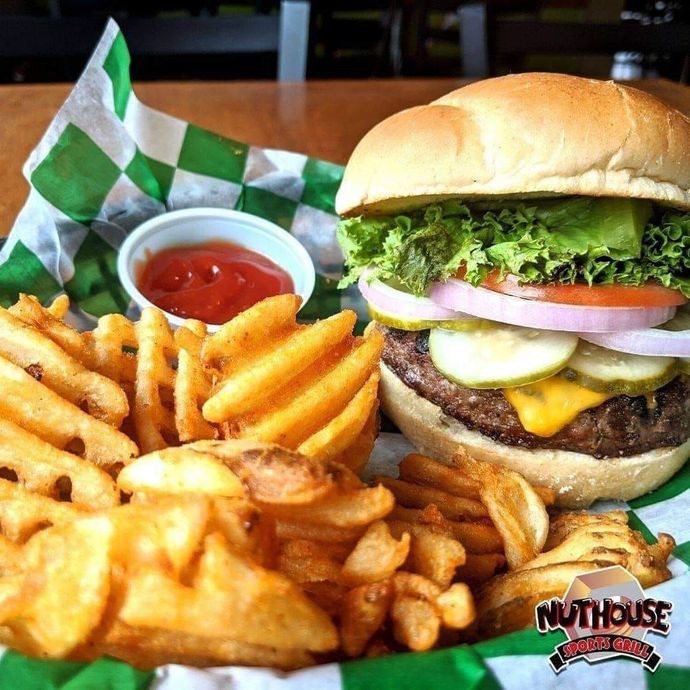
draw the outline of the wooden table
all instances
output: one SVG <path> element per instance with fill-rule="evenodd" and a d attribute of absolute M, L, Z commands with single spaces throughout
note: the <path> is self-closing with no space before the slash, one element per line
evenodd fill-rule
<path fill-rule="evenodd" d="M 385 117 L 406 107 L 428 102 L 461 85 L 462 81 L 449 79 L 398 80 L 318 81 L 294 84 L 283 84 L 272 82 L 173 82 L 141 83 L 134 86 L 138 96 L 148 105 L 233 138 L 257 145 L 299 151 L 323 159 L 344 163 L 352 149 L 365 132 Z M 21 167 L 70 90 L 71 85 L 20 85 L 0 86 L 0 168 L 3 182 L 0 197 L 0 237 L 8 232 L 26 197 L 28 187 L 21 174 Z M 634 85 L 656 95 L 690 115 L 690 88 L 664 80 L 645 80 Z"/>

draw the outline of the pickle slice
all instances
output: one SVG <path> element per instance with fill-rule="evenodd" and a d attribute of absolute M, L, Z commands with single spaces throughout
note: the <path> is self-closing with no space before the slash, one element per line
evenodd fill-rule
<path fill-rule="evenodd" d="M 591 390 L 614 395 L 636 396 L 655 390 L 669 382 L 678 374 L 679 364 L 677 359 L 669 357 L 660 357 L 622 353 L 580 340 L 576 351 L 560 374 L 569 380 Z"/>
<path fill-rule="evenodd" d="M 368 310 L 372 319 L 388 327 L 409 331 L 419 331 L 431 329 L 438 327 L 455 331 L 467 331 L 490 328 L 496 325 L 496 322 L 482 319 L 474 318 L 451 320 L 432 320 L 401 316 L 383 311 L 376 307 L 368 303 Z"/>
<path fill-rule="evenodd" d="M 577 347 L 578 339 L 576 335 L 567 332 L 543 331 L 516 326 L 498 325 L 490 329 L 460 332 L 439 328 L 431 330 L 429 341 L 429 353 L 436 368 L 448 379 L 466 387 L 484 389 L 512 387 L 534 382 L 553 375 L 565 366 Z"/>

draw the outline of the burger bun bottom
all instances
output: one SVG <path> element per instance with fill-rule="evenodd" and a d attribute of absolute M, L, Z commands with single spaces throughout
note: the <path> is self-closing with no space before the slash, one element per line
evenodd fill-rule
<path fill-rule="evenodd" d="M 506 467 L 523 475 L 531 484 L 553 488 L 557 494 L 556 505 L 568 508 L 585 508 L 598 499 L 630 500 L 653 490 L 665 482 L 682 467 L 690 455 L 690 439 L 680 446 L 661 448 L 633 456 L 598 459 L 586 454 L 568 451 L 545 449 L 528 449 L 501 444 L 478 432 L 469 429 L 456 419 L 444 414 L 441 408 L 422 397 L 402 382 L 386 365 L 382 363 L 380 393 L 382 409 L 420 453 L 451 464 L 454 455 L 461 449 L 477 459 Z"/>

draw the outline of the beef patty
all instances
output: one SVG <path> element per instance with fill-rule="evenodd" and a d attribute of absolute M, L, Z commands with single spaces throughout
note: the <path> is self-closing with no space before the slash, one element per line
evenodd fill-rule
<path fill-rule="evenodd" d="M 584 453 L 598 458 L 636 455 L 657 448 L 680 445 L 690 438 L 690 376 L 679 376 L 650 396 L 619 396 L 611 398 L 598 407 L 583 411 L 573 421 L 551 437 L 541 437 L 526 431 L 519 420 L 517 413 L 500 390 L 485 390 L 466 388 L 449 381 L 435 368 L 428 353 L 428 331 L 410 332 L 378 326 L 386 336 L 382 360 L 409 387 L 470 429 L 475 430 L 503 444 L 528 448 L 557 449 Z"/>

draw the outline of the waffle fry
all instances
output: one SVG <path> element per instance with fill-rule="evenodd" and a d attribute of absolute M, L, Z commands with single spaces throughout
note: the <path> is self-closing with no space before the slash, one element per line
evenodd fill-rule
<path fill-rule="evenodd" d="M 204 342 L 201 352 L 201 358 L 204 365 L 219 370 L 223 376 L 227 376 L 243 367 L 247 367 L 250 362 L 266 351 L 295 326 L 296 315 L 302 300 L 296 295 L 287 294 L 277 296 L 263 301 L 246 310 L 224 325 Z"/>
<path fill-rule="evenodd" d="M 82 334 L 61 320 L 70 302 L 65 295 L 59 297 L 61 308 L 43 307 L 35 297 L 21 294 L 16 303 L 9 308 L 8 312 L 22 321 L 38 330 L 62 348 L 66 354 L 80 362 L 84 367 L 101 374 L 118 383 L 133 384 L 135 376 L 135 358 L 132 352 L 125 352 L 123 348 L 136 348 L 136 340 L 133 324 L 123 316 L 118 314 L 107 315 L 100 318 L 96 330 Z"/>
<path fill-rule="evenodd" d="M 220 425 L 226 438 L 240 437 L 263 441 L 273 440 L 293 449 L 305 443 L 304 452 L 315 457 L 351 459 L 354 467 L 361 467 L 371 450 L 376 432 L 376 393 L 378 374 L 376 363 L 382 346 L 378 334 L 364 340 L 350 336 L 355 316 L 347 311 L 310 326 L 298 326 L 294 320 L 300 301 L 295 295 L 283 295 L 266 300 L 241 314 L 209 337 L 202 323 L 190 320 L 173 335 L 160 310 L 146 309 L 136 325 L 119 315 L 102 316 L 93 332 L 79 333 L 60 320 L 65 304 L 54 310 L 42 307 L 35 298 L 24 296 L 7 311 L 7 317 L 41 331 L 44 344 L 50 341 L 90 377 L 107 377 L 107 387 L 119 384 L 130 399 L 132 433 L 142 453 L 189 441 L 218 438 Z M 122 420 L 121 410 L 110 419 L 118 425 Z M 349 381 L 345 388 L 337 384 L 341 378 Z M 126 404 L 122 391 L 119 398 Z"/>
<path fill-rule="evenodd" d="M 321 374 L 319 362 L 295 381 L 295 389 L 282 392 L 281 399 L 268 415 L 253 419 L 243 426 L 241 433 L 243 437 L 268 442 L 275 442 L 289 448 L 296 447 L 311 434 L 315 433 L 330 419 L 339 413 L 370 376 L 379 359 L 383 341 L 375 333 L 354 344 L 346 356 L 337 358 L 336 363 Z"/>
<path fill-rule="evenodd" d="M 197 321 L 189 320 L 176 331 L 174 336 L 178 354 L 178 361 L 174 387 L 175 417 L 175 425 L 180 443 L 204 439 L 213 439 L 218 437 L 218 429 L 203 418 L 201 407 L 211 393 L 212 383 L 210 373 L 201 365 L 200 354 L 206 332 L 205 324 Z"/>
<path fill-rule="evenodd" d="M 134 352 L 138 345 L 134 324 L 120 314 L 111 314 L 100 317 L 97 327 L 92 331 L 83 334 L 84 342 L 84 355 L 85 365 L 121 384 L 128 394 L 131 400 L 133 396 L 133 386 L 136 374 L 136 358 Z"/>
<path fill-rule="evenodd" d="M 138 349 L 137 353 L 136 378 L 133 416 L 138 445 L 143 454 L 177 444 L 177 437 L 173 407 L 173 396 L 175 377 L 172 360 L 178 355 L 173 335 L 169 325 L 162 312 L 156 309 L 150 308 L 143 310 L 140 321 L 135 325 Z"/>
<path fill-rule="evenodd" d="M 115 382 L 100 374 L 87 369 L 77 360 L 70 356 L 49 338 L 36 329 L 29 326 L 4 309 L 0 308 L 0 355 L 28 372 L 35 378 L 70 402 L 82 408 L 92 416 L 118 428 L 129 411 L 127 399 L 123 390 Z"/>
<path fill-rule="evenodd" d="M 361 432 L 349 446 L 339 455 L 334 460 L 347 467 L 357 474 L 360 474 L 366 465 L 372 453 L 377 436 L 378 438 L 379 428 L 378 401 L 375 401 L 374 405 L 366 422 Z"/>
<path fill-rule="evenodd" d="M 377 404 L 375 392 L 378 384 L 378 361 L 382 347 L 381 334 L 373 333 L 365 338 L 354 338 L 351 334 L 356 318 L 353 312 L 345 311 L 310 325 L 298 325 L 295 320 L 300 298 L 293 295 L 281 295 L 263 301 L 242 313 L 206 339 L 201 349 L 201 361 L 206 369 L 215 372 L 218 380 L 202 409 L 204 420 L 221 426 L 223 438 L 243 438 L 263 442 L 273 442 L 308 455 L 325 459 L 342 457 L 345 450 L 360 440 L 359 454 L 366 452 L 366 442 L 362 445 L 360 436 L 374 424 L 370 417 Z"/>
<path fill-rule="evenodd" d="M 338 416 L 335 417 L 322 428 L 303 442 L 297 449 L 301 454 L 324 459 L 335 459 L 354 444 L 362 433 L 378 406 L 376 402 L 379 379 L 379 372 L 375 371 Z"/>
<path fill-rule="evenodd" d="M 59 501 L 52 498 L 31 492 L 19 484 L 0 478 L 0 528 L 2 536 L 15 543 L 23 543 L 34 534 L 47 526 L 56 525 L 61 525 L 83 515 L 85 511 L 72 503 Z"/>
<path fill-rule="evenodd" d="M 4 322 L 0 313 L 0 334 L 11 326 L 23 323 L 35 330 L 43 348 L 40 353 L 60 373 L 52 387 L 65 399 L 81 403 L 83 397 L 79 383 L 80 377 L 93 389 L 94 381 L 105 386 L 108 391 L 116 391 L 120 404 L 106 406 L 111 411 L 109 421 L 119 426 L 127 409 L 127 396 L 131 399 L 134 436 L 143 452 L 189 440 L 217 437 L 217 429 L 203 419 L 200 410 L 210 391 L 210 379 L 199 360 L 206 329 L 200 322 L 188 321 L 174 338 L 163 313 L 156 309 L 145 310 L 139 323 L 134 324 L 123 316 L 114 314 L 101 317 L 97 327 L 91 332 L 79 333 L 64 323 L 48 308 L 42 307 L 35 298 L 23 295 L 5 314 Z M 52 380 L 43 372 L 49 369 L 42 365 L 43 381 L 50 388 Z M 91 412 L 100 410 L 103 400 L 97 399 Z M 70 368 L 56 366 L 60 362 L 69 362 Z M 119 455 L 113 463 L 123 463 Z M 0 336 L 0 355 L 3 341 Z M 31 351 L 32 361 L 37 359 Z"/>
<path fill-rule="evenodd" d="M 60 498 L 61 489 L 68 488 L 69 498 L 74 504 L 93 509 L 116 505 L 119 500 L 114 481 L 107 473 L 82 458 L 57 449 L 9 421 L 0 420 L 0 436 L 2 440 L 0 447 L 0 466 L 10 469 L 16 474 L 18 483 L 31 492 L 53 498 Z"/>
<path fill-rule="evenodd" d="M 343 312 L 310 326 L 297 328 L 280 342 L 280 348 L 266 351 L 259 359 L 254 361 L 251 370 L 234 370 L 232 375 L 222 381 L 219 388 L 204 406 L 204 415 L 208 420 L 219 423 L 227 421 L 230 415 L 237 416 L 245 415 L 265 405 L 277 393 L 296 378 L 325 352 L 336 346 L 352 332 L 356 318 L 353 312 Z"/>
<path fill-rule="evenodd" d="M 125 435 L 108 424 L 93 418 L 40 383 L 21 368 L 0 357 L 0 385 L 4 393 L 0 398 L 0 416 L 27 430 L 59 449 L 73 449 L 87 460 L 105 469 L 126 464 L 139 453 L 136 445 Z"/>
<path fill-rule="evenodd" d="M 211 378 L 199 359 L 206 332 L 205 324 L 190 319 L 173 334 L 163 314 L 157 308 L 145 309 L 139 322 L 135 324 L 118 315 L 103 316 L 94 332 L 84 334 L 89 352 L 88 360 L 93 367 L 121 384 L 133 401 L 133 417 L 134 434 L 142 452 L 147 452 L 187 441 L 216 438 L 219 430 L 201 417 L 201 406 L 211 392 Z"/>
<path fill-rule="evenodd" d="M 216 438 L 218 430 L 202 418 L 200 408 L 210 392 L 211 381 L 198 359 L 206 329 L 199 321 L 188 320 L 174 335 L 162 312 L 154 307 L 143 310 L 140 322 L 133 325 L 135 345 L 137 349 L 133 399 L 133 419 L 136 439 L 142 453 L 165 448 L 185 441 Z M 95 351 L 104 353 L 106 342 L 116 349 L 126 343 L 116 335 L 129 329 L 99 322 L 99 327 L 94 332 Z M 110 372 L 121 379 L 124 372 Z"/>
<path fill-rule="evenodd" d="M 202 322 L 195 319 L 187 319 L 182 326 L 178 327 L 174 334 L 175 343 L 178 349 L 184 349 L 195 358 L 200 359 L 201 353 L 207 334 L 207 326 Z"/>
<path fill-rule="evenodd" d="M 20 294 L 18 301 L 6 310 L 12 315 L 19 319 L 24 323 L 38 330 L 57 344 L 71 357 L 77 359 L 86 366 L 83 355 L 84 336 L 80 333 L 63 322 L 62 318 L 67 310 L 64 306 L 69 307 L 69 299 L 64 295 L 59 298 L 49 307 L 43 307 L 36 297 L 24 294 Z"/>

